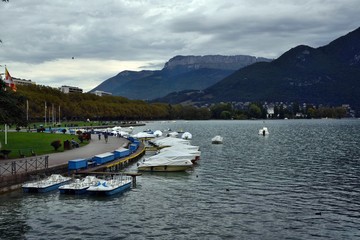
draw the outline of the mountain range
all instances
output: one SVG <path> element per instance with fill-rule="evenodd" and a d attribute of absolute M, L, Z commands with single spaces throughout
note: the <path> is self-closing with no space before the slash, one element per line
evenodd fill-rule
<path fill-rule="evenodd" d="M 219 102 L 257 102 L 261 101 L 274 102 L 293 102 L 319 104 L 334 106 L 348 104 L 360 113 L 360 28 L 356 29 L 324 46 L 316 48 L 304 45 L 297 46 L 289 50 L 274 60 L 241 55 L 235 56 L 208 55 L 204 56 L 177 56 L 169 60 L 162 70 L 150 71 L 125 71 L 105 81 L 93 90 L 103 90 L 132 99 L 152 100 L 158 102 L 196 104 L 200 105 Z"/>
<path fill-rule="evenodd" d="M 109 92 L 116 96 L 122 96 L 131 99 L 150 100 L 162 97 L 172 92 L 176 92 L 188 89 L 193 89 L 202 90 L 218 82 L 237 70 L 244 67 L 260 61 L 271 61 L 271 59 L 259 58 L 253 56 L 241 55 L 230 56 L 214 55 L 206 55 L 204 56 L 176 56 L 167 61 L 162 70 L 125 71 L 121 72 L 115 76 L 108 79 L 103 82 L 95 88 L 90 91 L 91 92 L 98 90 Z"/>
<path fill-rule="evenodd" d="M 302 45 L 297 46 L 284 53 L 278 58 L 270 62 L 258 62 L 245 67 L 238 70 L 211 86 L 201 91 L 196 90 L 179 92 L 170 94 L 163 98 L 155 100 L 158 101 L 176 103 L 187 103 L 198 104 L 214 102 L 225 102 L 236 101 L 240 102 L 255 101 L 286 102 L 292 102 L 320 104 L 334 106 L 338 106 L 342 104 L 348 104 L 355 109 L 360 110 L 360 28 L 359 28 L 335 40 L 324 46 L 318 48 Z"/>

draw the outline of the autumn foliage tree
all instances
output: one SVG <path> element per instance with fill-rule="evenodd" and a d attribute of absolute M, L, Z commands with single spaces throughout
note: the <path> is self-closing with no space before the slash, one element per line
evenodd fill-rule
<path fill-rule="evenodd" d="M 22 96 L 11 91 L 10 88 L 7 88 L 2 80 L 0 80 L 0 124 L 4 124 L 21 126 L 25 126 L 27 125 L 26 118 L 26 112 L 24 111 L 25 107 L 25 98 Z"/>
<path fill-rule="evenodd" d="M 29 104 L 29 115 L 30 121 L 43 121 L 45 113 L 45 103 L 48 116 L 54 111 L 57 120 L 60 112 L 61 120 L 83 120 L 87 119 L 98 120 L 150 120 L 173 119 L 209 119 L 211 115 L 208 110 L 189 106 L 184 107 L 180 105 L 173 106 L 169 108 L 168 104 L 160 103 L 149 103 L 139 100 L 130 100 L 126 98 L 118 96 L 104 96 L 100 97 L 90 93 L 73 93 L 65 94 L 56 89 L 50 87 L 35 85 L 29 86 L 18 86 L 17 94 L 28 100 Z"/>

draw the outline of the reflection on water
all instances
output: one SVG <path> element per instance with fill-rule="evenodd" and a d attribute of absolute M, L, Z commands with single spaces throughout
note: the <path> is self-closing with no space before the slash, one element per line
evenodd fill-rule
<path fill-rule="evenodd" d="M 161 130 L 168 129 L 189 131 L 193 136 L 192 144 L 201 146 L 202 155 L 198 165 L 191 171 L 184 173 L 145 173 L 137 179 L 137 186 L 124 194 L 108 198 L 100 198 L 85 196 L 61 196 L 56 192 L 40 195 L 17 192 L 0 196 L 0 239 L 93 239 L 315 239 L 353 239 L 360 238 L 358 223 L 360 216 L 360 149 L 358 133 L 360 129 L 360 120 L 289 120 L 287 121 L 266 121 L 265 125 L 269 128 L 270 136 L 258 136 L 258 129 L 264 126 L 262 121 L 183 121 L 163 123 L 148 123 L 143 129 Z M 224 143 L 220 145 L 211 144 L 211 138 L 217 135 L 224 136 Z M 127 170 L 136 171 L 136 163 Z"/>

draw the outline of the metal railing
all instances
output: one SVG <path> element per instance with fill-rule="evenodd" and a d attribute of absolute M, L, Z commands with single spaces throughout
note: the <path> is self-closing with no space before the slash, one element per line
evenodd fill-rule
<path fill-rule="evenodd" d="M 35 157 L 19 160 L 4 163 L 0 163 L 0 176 L 11 175 L 15 175 L 21 173 L 25 173 L 37 170 L 47 169 L 48 167 L 48 162 L 49 156 L 37 156 L 39 157 Z"/>

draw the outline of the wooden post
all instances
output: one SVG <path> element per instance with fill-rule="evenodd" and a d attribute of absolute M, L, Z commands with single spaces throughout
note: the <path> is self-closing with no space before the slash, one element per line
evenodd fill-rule
<path fill-rule="evenodd" d="M 140 176 L 142 175 L 141 173 L 133 172 L 127 172 L 129 173 L 125 173 L 125 175 L 130 176 L 132 177 L 132 181 L 133 187 L 136 187 L 136 176 Z"/>

